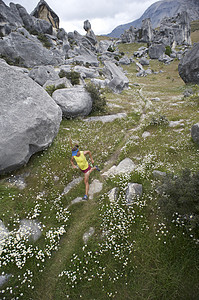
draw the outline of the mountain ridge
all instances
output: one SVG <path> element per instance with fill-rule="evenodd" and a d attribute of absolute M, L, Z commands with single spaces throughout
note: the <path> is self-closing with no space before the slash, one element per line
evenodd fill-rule
<path fill-rule="evenodd" d="M 187 11 L 189 13 L 190 19 L 191 21 L 199 19 L 199 2 L 196 0 L 162 0 L 154 3 L 145 10 L 141 17 L 131 22 L 117 26 L 111 33 L 107 34 L 107 36 L 117 38 L 126 30 L 130 28 L 132 26 L 137 28 L 141 27 L 142 21 L 143 20 L 150 17 L 153 28 L 158 27 L 160 24 L 161 20 L 165 17 L 172 17 L 183 11 Z"/>

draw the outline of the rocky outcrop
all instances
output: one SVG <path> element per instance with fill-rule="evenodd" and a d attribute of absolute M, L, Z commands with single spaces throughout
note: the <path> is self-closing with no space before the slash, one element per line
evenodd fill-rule
<path fill-rule="evenodd" d="M 40 0 L 38 4 L 31 14 L 31 16 L 35 16 L 33 17 L 44 20 L 49 22 L 54 28 L 59 29 L 59 18 L 56 13 L 52 10 L 46 2 L 47 1 L 41 0 Z"/>
<path fill-rule="evenodd" d="M 165 17 L 171 18 L 179 13 L 185 11 L 187 12 L 189 16 L 191 21 L 199 19 L 199 2 L 196 0 L 161 0 L 163 1 L 158 1 L 154 3 L 149 7 L 148 8 L 140 18 L 130 23 L 117 26 L 108 36 L 113 37 L 119 38 L 124 32 L 126 30 L 130 30 L 128 29 L 132 26 L 135 28 L 140 28 L 142 24 L 142 20 L 149 18 L 151 19 L 152 27 L 155 28 L 159 27 L 160 25 L 161 20 Z"/>
<path fill-rule="evenodd" d="M 196 43 L 191 50 L 189 50 L 186 54 L 181 60 L 178 67 L 179 74 L 185 83 L 192 83 L 199 84 L 199 43 Z"/>
<path fill-rule="evenodd" d="M 64 62 L 64 56 L 63 56 L 44 47 L 42 43 L 35 36 L 31 35 L 24 29 L 20 29 L 16 32 L 12 32 L 7 36 L 3 37 L 0 41 L 0 54 L 8 60 L 15 64 L 26 67 L 31 67 L 41 65 L 56 65 L 60 64 Z"/>
<path fill-rule="evenodd" d="M 139 29 L 133 28 L 132 26 L 121 35 L 121 41 L 124 43 L 141 42 L 157 44 L 162 44 L 166 46 L 181 45 L 185 44 L 186 45 L 191 45 L 190 30 L 190 19 L 187 12 L 183 12 L 172 18 L 164 18 L 162 21 L 158 30 L 152 30 L 151 19 L 146 19 L 142 21 L 142 27 Z"/>
<path fill-rule="evenodd" d="M 153 42 L 171 46 L 176 45 L 191 45 L 191 38 L 190 36 L 191 32 L 190 23 L 190 19 L 188 13 L 185 11 L 171 18 L 165 18 L 161 21 L 160 28 L 159 30 L 155 30 L 154 32 L 154 36 L 152 40 Z"/>
<path fill-rule="evenodd" d="M 68 118 L 72 118 L 81 116 L 86 116 L 91 112 L 92 108 L 92 100 L 89 93 L 81 86 L 79 86 L 79 87 L 63 89 L 59 89 L 54 92 L 52 96 L 55 101 L 60 107 L 62 111 L 63 117 Z"/>
<path fill-rule="evenodd" d="M 33 154 L 46 148 L 51 144 L 58 132 L 61 119 L 61 111 L 59 107 L 45 91 L 29 77 L 21 72 L 17 71 L 12 67 L 8 65 L 2 60 L 0 60 L 0 92 L 1 96 L 0 109 L 1 113 L 0 126 L 0 174 L 2 174 L 16 169 L 27 163 L 29 159 Z"/>
<path fill-rule="evenodd" d="M 89 21 L 87 20 L 85 21 L 84 22 L 84 29 L 87 33 L 86 34 L 86 38 L 94 45 L 98 44 L 97 43 L 97 40 L 95 35 L 92 29 L 91 30 L 91 25 Z"/>

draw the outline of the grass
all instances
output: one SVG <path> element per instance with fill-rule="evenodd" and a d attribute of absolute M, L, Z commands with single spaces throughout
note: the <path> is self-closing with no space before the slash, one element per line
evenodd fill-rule
<path fill-rule="evenodd" d="M 191 125 L 198 122 L 198 102 L 190 98 L 183 98 L 183 92 L 186 87 L 177 72 L 178 60 L 166 66 L 155 60 L 150 60 L 150 67 L 154 70 L 164 72 L 143 77 L 136 77 L 136 65 L 123 66 L 130 81 L 130 88 L 117 95 L 106 90 L 105 94 L 107 100 L 106 115 L 126 111 L 127 117 L 110 123 L 94 122 L 86 122 L 82 119 L 63 120 L 58 134 L 51 146 L 46 150 L 33 156 L 25 167 L 11 174 L 14 176 L 26 174 L 26 186 L 22 191 L 10 185 L 6 178 L 11 175 L 2 177 L 0 183 L 0 218 L 11 233 L 11 238 L 7 240 L 0 259 L 2 274 L 12 274 L 11 278 L 1 289 L 1 299 L 31 299 L 35 300 L 56 299 L 128 299 L 142 300 L 149 299 L 198 299 L 199 292 L 198 275 L 199 260 L 198 251 L 198 237 L 193 238 L 181 224 L 167 223 L 158 206 L 158 195 L 155 191 L 158 182 L 152 175 L 154 170 L 158 170 L 178 174 L 187 166 L 193 173 L 199 169 L 198 155 L 199 147 L 193 143 L 190 134 Z M 67 194 L 62 195 L 65 186 L 81 174 L 77 170 L 73 170 L 70 165 L 71 151 L 69 141 L 70 134 L 74 143 L 78 142 L 81 149 L 89 149 L 92 153 L 95 161 L 103 171 L 127 157 L 131 158 L 136 165 L 135 171 L 131 174 L 106 179 L 98 173 L 93 172 L 90 181 L 97 179 L 103 183 L 103 190 L 93 199 L 83 203 L 74 204 L 67 208 L 73 199 L 84 194 L 84 185 L 83 180 Z M 17 240 L 17 232 L 22 218 L 37 219 L 42 225 L 42 237 L 35 243 L 25 238 Z M 125 203 L 126 191 L 129 181 L 143 184 L 143 196 L 130 206 Z M 158 118 L 163 115 L 170 121 L 184 121 L 176 127 L 149 124 L 153 117 Z M 119 45 L 119 50 L 130 56 L 142 45 L 138 44 Z M 95 232 L 85 246 L 82 236 L 90 227 L 94 227 Z M 118 198 L 113 202 L 109 202 L 108 193 L 115 186 L 118 190 Z M 145 131 L 151 133 L 146 139 L 142 136 Z M 156 96 L 160 101 L 153 101 Z"/>

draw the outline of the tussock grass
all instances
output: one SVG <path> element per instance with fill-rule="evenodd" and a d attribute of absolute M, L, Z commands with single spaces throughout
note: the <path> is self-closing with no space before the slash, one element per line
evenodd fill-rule
<path fill-rule="evenodd" d="M 130 88 L 117 95 L 106 91 L 104 95 L 107 101 L 106 114 L 126 112 L 128 117 L 110 123 L 94 122 L 86 122 L 82 119 L 62 121 L 58 135 L 48 149 L 32 157 L 26 166 L 11 175 L 29 174 L 25 179 L 27 186 L 22 191 L 6 182 L 7 176 L 2 177 L 0 185 L 1 199 L 0 218 L 13 235 L 13 240 L 6 242 L 5 251 L 1 256 L 1 271 L 14 276 L 1 289 L 1 299 L 64 299 L 158 299 L 197 299 L 199 294 L 198 275 L 199 260 L 198 251 L 198 237 L 192 238 L 190 233 L 186 231 L 182 224 L 168 223 L 158 207 L 158 195 L 155 191 L 158 182 L 153 176 L 153 171 L 156 170 L 180 174 L 183 168 L 188 168 L 193 172 L 199 169 L 198 153 L 199 147 L 191 141 L 190 127 L 198 121 L 198 103 L 191 98 L 183 98 L 183 92 L 186 87 L 177 72 L 178 60 L 167 66 L 157 61 L 150 60 L 150 67 L 160 73 L 138 78 L 135 64 L 123 67 L 130 81 Z M 127 157 L 131 158 L 137 166 L 132 174 L 105 179 L 98 173 L 93 172 L 89 180 L 98 179 L 103 183 L 103 190 L 92 200 L 72 205 L 67 209 L 73 199 L 84 194 L 84 185 L 83 180 L 67 194 L 62 195 L 65 186 L 81 174 L 70 166 L 71 151 L 69 141 L 70 134 L 74 143 L 78 142 L 81 149 L 89 149 L 92 153 L 95 162 L 103 170 Z M 15 236 L 22 218 L 37 219 L 43 225 L 41 238 L 36 242 L 17 240 Z M 130 181 L 143 184 L 143 196 L 130 206 L 126 206 L 125 199 L 126 189 Z M 173 128 L 163 124 L 151 125 L 152 116 L 158 118 L 163 115 L 170 121 L 183 121 Z M 138 44 L 119 45 L 120 50 L 130 56 L 142 45 Z M 94 226 L 95 233 L 84 246 L 82 235 Z M 115 186 L 118 190 L 118 196 L 115 202 L 109 202 L 108 193 Z M 141 135 L 146 131 L 151 135 L 145 138 Z M 13 253 L 19 255 L 15 260 Z M 151 100 L 157 97 L 159 101 Z"/>

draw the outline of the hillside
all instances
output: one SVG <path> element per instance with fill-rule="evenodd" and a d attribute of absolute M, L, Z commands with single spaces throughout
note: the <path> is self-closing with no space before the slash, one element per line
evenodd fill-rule
<path fill-rule="evenodd" d="M 136 20 L 129 23 L 117 26 L 108 36 L 118 38 L 125 30 L 129 29 L 130 25 L 136 28 L 140 28 L 142 24 L 142 20 L 147 19 L 145 18 L 150 18 L 152 23 L 153 28 L 155 28 L 159 26 L 160 25 L 160 21 L 165 17 L 172 17 L 183 11 L 187 11 L 189 14 L 191 20 L 195 20 L 199 19 L 199 2 L 196 0 L 162 0 L 164 1 L 160 1 L 156 2 L 149 7 L 143 14 L 140 18 Z"/>
<path fill-rule="evenodd" d="M 163 299 L 197 299 L 199 292 L 198 276 L 199 260 L 198 244 L 199 236 L 196 224 L 188 223 L 176 209 L 172 221 L 166 218 L 165 211 L 160 209 L 160 195 L 157 188 L 161 183 L 164 172 L 181 176 L 183 170 L 187 168 L 194 174 L 199 171 L 198 147 L 192 140 L 190 134 L 190 127 L 198 121 L 198 86 L 188 86 L 195 91 L 195 95 L 186 98 L 182 95 L 187 87 L 178 75 L 178 60 L 174 60 L 169 66 L 155 60 L 150 60 L 150 66 L 154 73 L 145 77 L 136 77 L 136 64 L 131 64 L 123 67 L 130 82 L 129 87 L 120 94 L 115 94 L 106 89 L 103 95 L 108 99 L 105 114 L 125 113 L 126 117 L 109 122 L 95 121 L 85 121 L 85 118 L 62 121 L 58 135 L 50 147 L 46 150 L 33 156 L 25 167 L 7 176 L 1 177 L 0 186 L 1 196 L 0 219 L 12 234 L 8 241 L 5 239 L 5 249 L 1 256 L 2 280 L 6 275 L 10 280 L 1 287 L 0 294 L 2 299 L 44 300 L 81 299 L 87 300 L 122 299 L 128 300 Z M 73 143 L 78 142 L 81 149 L 90 149 L 95 162 L 101 168 L 101 172 L 92 173 L 90 179 L 91 186 L 98 181 L 104 185 L 87 201 L 73 201 L 84 194 L 84 184 L 79 170 L 73 170 L 70 164 L 71 152 L 70 135 Z M 26 236 L 17 232 L 23 218 L 39 221 L 42 235 L 37 242 L 27 240 Z M 131 159 L 135 165 L 135 170 L 131 173 L 108 177 L 102 174 L 126 158 Z M 129 183 L 137 183 L 142 185 L 143 191 L 142 196 L 135 199 L 129 206 L 126 202 L 126 193 Z M 136 50 L 146 44 L 121 44 L 118 49 L 131 57 Z M 176 182 L 177 188 L 172 191 L 177 196 L 191 179 L 186 173 L 183 184 Z M 18 187 L 25 177 L 25 184 Z"/>

